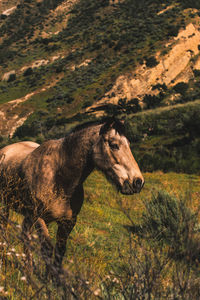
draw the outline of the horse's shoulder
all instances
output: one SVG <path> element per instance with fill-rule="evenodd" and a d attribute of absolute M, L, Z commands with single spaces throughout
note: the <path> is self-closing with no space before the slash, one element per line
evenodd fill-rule
<path fill-rule="evenodd" d="M 55 172 L 56 164 L 59 154 L 59 148 L 60 141 L 58 140 L 48 140 L 43 143 L 28 155 L 22 163 L 22 167 L 25 173 L 29 174 L 29 176 L 34 176 L 39 175 L 39 177 L 43 176 L 51 178 L 51 175 L 53 178 L 53 173 Z M 48 176 L 45 174 L 49 174 Z"/>
<path fill-rule="evenodd" d="M 57 159 L 58 154 L 57 153 L 59 149 L 59 142 L 56 140 L 48 140 L 43 143 L 26 157 L 26 158 L 22 163 L 22 171 L 26 179 L 30 189 L 35 194 L 38 199 L 43 199 L 47 192 L 50 194 L 54 195 L 55 178 L 58 166 Z"/>

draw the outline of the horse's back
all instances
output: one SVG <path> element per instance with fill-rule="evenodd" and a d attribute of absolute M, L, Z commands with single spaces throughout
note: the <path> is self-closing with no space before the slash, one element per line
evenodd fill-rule
<path fill-rule="evenodd" d="M 20 164 L 23 159 L 40 145 L 36 143 L 29 141 L 22 141 L 24 142 L 20 142 L 9 145 L 4 147 L 5 148 L 0 149 L 0 168 L 9 166 L 12 167 L 16 165 Z"/>

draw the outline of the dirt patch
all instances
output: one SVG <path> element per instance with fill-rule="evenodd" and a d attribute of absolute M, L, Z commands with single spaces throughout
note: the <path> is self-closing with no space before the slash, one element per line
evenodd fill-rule
<path fill-rule="evenodd" d="M 55 13 L 64 12 L 68 12 L 72 7 L 74 5 L 79 1 L 77 0 L 70 0 L 66 1 L 59 5 L 57 7 L 54 11 Z"/>
<path fill-rule="evenodd" d="M 174 5 L 171 5 L 162 10 L 157 13 L 157 15 L 160 15 L 166 12 L 174 7 Z"/>
<path fill-rule="evenodd" d="M 73 65 L 71 68 L 72 72 L 73 71 L 78 68 L 85 66 L 89 66 L 87 65 L 93 60 L 89 59 L 86 59 L 86 60 L 81 63 L 82 64 L 77 65 Z"/>
<path fill-rule="evenodd" d="M 5 10 L 5 11 L 2 12 L 2 14 L 8 16 L 14 12 L 16 8 L 16 6 L 14 6 L 10 8 Z"/>
<path fill-rule="evenodd" d="M 29 68 L 35 69 L 33 68 L 39 68 L 39 67 L 47 65 L 49 62 L 49 60 L 41 59 L 43 60 L 37 60 L 30 64 L 23 67 L 19 70 L 19 73 L 23 73 L 25 71 Z"/>
<path fill-rule="evenodd" d="M 23 115 L 19 115 L 19 112 L 18 105 L 28 100 L 35 95 L 41 93 L 45 92 L 48 89 L 52 87 L 56 84 L 59 79 L 58 80 L 54 80 L 53 82 L 46 86 L 33 92 L 29 93 L 23 97 L 13 100 L 1 105 L 0 110 L 0 135 L 2 136 L 6 136 L 12 138 L 17 128 L 23 125 L 23 124 L 26 120 L 33 112 L 33 110 L 28 110 L 25 112 L 23 112 Z"/>

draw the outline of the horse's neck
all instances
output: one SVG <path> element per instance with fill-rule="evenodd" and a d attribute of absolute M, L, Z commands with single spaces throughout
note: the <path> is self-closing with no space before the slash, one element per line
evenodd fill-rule
<path fill-rule="evenodd" d="M 84 181 L 94 169 L 94 166 L 92 156 L 92 148 L 98 135 L 99 130 L 98 125 L 97 127 L 92 129 L 88 128 L 85 129 L 80 132 L 75 132 L 66 137 L 63 143 L 65 154 L 66 159 L 65 172 L 69 172 L 69 169 L 72 170 L 74 169 L 73 175 L 76 176 L 76 179 L 80 184 L 84 182 Z"/>

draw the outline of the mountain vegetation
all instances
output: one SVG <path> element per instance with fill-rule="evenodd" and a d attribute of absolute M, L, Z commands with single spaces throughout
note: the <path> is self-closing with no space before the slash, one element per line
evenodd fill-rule
<path fill-rule="evenodd" d="M 106 114 L 115 114 L 125 116 L 130 127 L 130 139 L 142 165 L 145 170 L 161 169 L 167 171 L 173 169 L 177 171 L 192 172 L 198 172 L 199 142 L 198 134 L 199 130 L 199 103 L 200 91 L 199 87 L 200 73 L 199 69 L 193 68 L 191 77 L 187 80 L 179 81 L 175 84 L 155 83 L 152 87 L 150 93 L 138 98 L 127 99 L 125 95 L 113 104 L 112 99 L 116 96 L 114 92 L 109 94 L 117 79 L 124 74 L 132 74 L 139 66 L 144 65 L 150 70 L 158 66 L 159 62 L 158 52 L 163 55 L 169 51 L 166 47 L 166 42 L 175 39 L 179 33 L 190 23 L 200 26 L 199 9 L 199 1 L 154 1 L 150 0 L 142 1 L 110 1 L 106 0 L 96 1 L 89 0 L 71 1 L 40 1 L 13 1 L 15 9 L 8 15 L 1 14 L 0 23 L 1 42 L 0 47 L 0 70 L 2 74 L 9 74 L 7 80 L 0 81 L 0 101 L 4 118 L 8 119 L 18 115 L 19 121 L 12 130 L 11 139 L 7 139 L 9 132 L 2 129 L 1 134 L 2 145 L 22 139 L 31 139 L 39 142 L 45 139 L 60 137 L 74 125 L 85 120 L 97 118 L 99 112 Z M 28 101 L 21 101 L 14 107 L 3 109 L 9 101 L 21 98 L 31 93 Z M 192 56 L 190 63 L 198 62 L 199 54 Z M 108 94 L 108 101 L 99 105 L 97 104 Z M 6 8 L 6 0 L 3 7 Z"/>
<path fill-rule="evenodd" d="M 45 266 L 40 254 L 40 242 L 35 230 L 31 238 L 31 249 L 34 260 L 34 273 L 28 270 L 22 245 L 21 230 L 21 215 L 12 212 L 6 233 L 0 225 L 0 299 L 100 299 L 105 300 L 124 299 L 199 299 L 200 291 L 199 269 L 200 227 L 199 209 L 200 139 L 200 0 L 194 0 L 25 0 L 2 0 L 0 7 L 0 147 L 23 140 L 32 140 L 40 143 L 47 139 L 62 137 L 75 126 L 86 121 L 98 119 L 106 115 L 124 119 L 128 138 L 134 155 L 145 177 L 145 186 L 140 194 L 127 197 L 116 192 L 110 183 L 97 171 L 93 172 L 85 183 L 85 200 L 76 225 L 68 241 L 66 254 L 64 260 L 64 275 L 59 285 L 45 275 Z M 49 231 L 55 242 L 56 236 L 56 224 L 51 224 Z M 4 219 L 1 202 L 0 207 L 0 221 Z"/>

